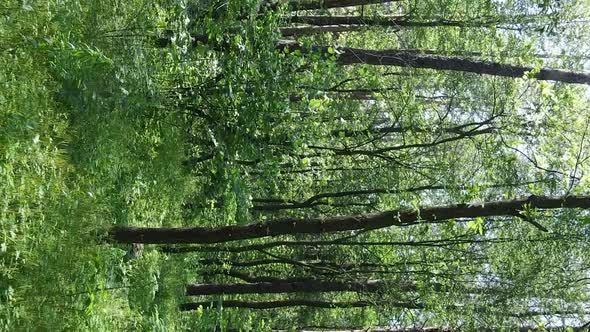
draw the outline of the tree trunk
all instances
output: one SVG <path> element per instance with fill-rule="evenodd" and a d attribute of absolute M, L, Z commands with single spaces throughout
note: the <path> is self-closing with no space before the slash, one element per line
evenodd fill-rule
<path fill-rule="evenodd" d="M 400 27 L 457 27 L 461 28 L 476 27 L 490 27 L 499 24 L 511 24 L 516 25 L 529 23 L 531 22 L 518 22 L 517 18 L 501 20 L 498 19 L 462 21 L 441 19 L 424 20 L 422 21 L 412 20 L 404 16 L 386 16 L 376 17 L 354 16 L 321 16 L 317 15 L 307 16 L 297 16 L 299 15 L 286 18 L 287 22 L 313 25 L 318 26 L 346 25 L 365 26 Z"/>
<path fill-rule="evenodd" d="M 367 100 L 376 100 L 377 98 L 374 92 L 366 91 L 351 91 L 347 92 L 331 91 L 326 91 L 334 93 L 334 99 L 349 100 L 356 100 L 360 101 Z M 291 95 L 289 99 L 292 102 L 300 102 L 305 98 L 301 95 Z M 379 91 L 374 91 L 377 92 Z"/>
<path fill-rule="evenodd" d="M 471 233 L 470 236 L 466 237 L 443 238 L 434 240 L 412 241 L 352 241 L 330 240 L 290 241 L 286 240 L 269 242 L 240 246 L 188 246 L 178 247 L 162 246 L 161 252 L 175 254 L 195 252 L 224 252 L 239 253 L 272 249 L 278 247 L 308 247 L 331 246 L 354 246 L 359 247 L 382 246 L 399 247 L 403 246 L 410 247 L 418 247 L 445 248 L 470 244 L 485 244 L 519 242 L 525 243 L 540 242 L 551 240 L 567 240 L 558 235 L 553 235 L 526 239 L 505 237 L 497 238 L 475 239 L 471 238 Z M 575 239 L 569 237 L 572 241 Z"/>
<path fill-rule="evenodd" d="M 261 309 L 270 309 L 288 307 L 302 306 L 320 308 L 342 308 L 365 307 L 380 305 L 385 305 L 389 307 L 393 307 L 415 309 L 419 309 L 424 306 L 410 302 L 394 302 L 376 303 L 368 301 L 335 302 L 322 301 L 316 300 L 295 300 L 269 301 L 253 302 L 247 301 L 227 300 L 222 302 L 223 307 Z M 196 310 L 200 307 L 206 308 L 211 306 L 211 302 L 195 302 L 191 303 L 185 303 L 181 305 L 181 310 L 184 311 Z"/>
<path fill-rule="evenodd" d="M 482 129 L 463 132 L 452 137 L 443 138 L 433 142 L 427 143 L 403 144 L 369 150 L 359 150 L 344 148 L 336 148 L 328 146 L 321 146 L 309 145 L 308 147 L 315 150 L 328 151 L 332 152 L 336 155 L 346 156 L 357 155 L 363 155 L 371 157 L 380 156 L 388 152 L 397 151 L 408 149 L 428 148 L 447 143 L 473 137 L 488 134 L 494 133 L 495 129 L 491 127 Z"/>
<path fill-rule="evenodd" d="M 382 127 L 373 127 L 362 130 L 349 130 L 341 129 L 332 131 L 332 135 L 338 137 L 342 136 L 347 137 L 369 136 L 386 135 L 400 133 L 416 133 L 439 132 L 450 133 L 460 135 L 469 133 L 484 127 L 492 127 L 494 118 L 490 118 L 480 122 L 474 122 L 448 127 L 438 128 L 435 126 L 424 127 L 416 126 L 398 127 L 394 126 Z"/>
<path fill-rule="evenodd" d="M 291 201 L 293 202 L 287 202 L 283 199 L 283 203 L 276 204 L 254 205 L 252 209 L 256 211 L 275 211 L 287 209 L 293 209 L 310 208 L 318 205 L 322 205 L 322 199 L 329 198 L 337 198 L 375 194 L 390 194 L 407 193 L 428 190 L 434 190 L 449 189 L 449 187 L 439 186 L 431 186 L 430 185 L 412 188 L 408 188 L 403 190 L 387 189 L 381 188 L 361 190 L 344 191 L 340 192 L 323 193 L 315 195 L 303 201 L 299 202 Z M 263 203 L 261 202 L 257 202 L 255 198 L 252 202 Z"/>
<path fill-rule="evenodd" d="M 298 329 L 293 332 L 458 332 L 462 330 L 458 329 L 445 328 L 429 327 L 424 327 L 420 328 L 418 327 L 416 328 L 403 328 L 399 329 L 395 328 L 389 328 L 359 329 L 352 328 L 350 329 L 322 329 L 324 328 L 316 329 L 317 328 L 311 329 Z M 290 332 L 293 330 L 271 330 L 271 332 Z M 520 331 L 528 332 L 530 331 L 526 329 Z M 237 330 L 227 331 L 230 332 L 237 332 Z M 531 331 L 535 331 L 536 327 L 535 329 L 529 330 Z M 489 330 L 482 330 L 487 332 Z M 503 330 L 497 330 L 500 331 L 505 331 Z"/>
<path fill-rule="evenodd" d="M 521 78 L 527 73 L 531 74 L 533 78 L 540 80 L 558 81 L 567 83 L 590 84 L 590 74 L 547 68 L 542 68 L 537 72 L 533 72 L 535 68 L 526 66 L 505 64 L 491 61 L 483 61 L 450 56 L 435 55 L 417 52 L 413 50 L 399 50 L 395 49 L 379 50 L 360 49 L 344 47 L 335 49 L 325 46 L 313 46 L 310 51 L 325 54 L 335 53 L 336 62 L 341 65 L 364 64 L 443 70 L 459 71 L 505 77 Z M 306 51 L 300 44 L 293 42 L 282 42 L 276 43 L 277 50 L 285 50 L 283 49 Z M 155 46 L 160 47 L 166 47 L 170 45 L 172 39 L 165 37 L 155 39 Z M 209 43 L 207 35 L 192 35 L 193 44 Z M 223 48 L 227 46 L 219 46 Z"/>
<path fill-rule="evenodd" d="M 379 4 L 400 1 L 398 0 L 300 0 L 298 1 L 289 1 L 288 6 L 289 10 L 295 11 L 296 10 L 312 10 L 319 9 L 338 8 L 354 6 L 361 6 L 375 4 Z"/>
<path fill-rule="evenodd" d="M 267 276 L 257 276 L 251 275 L 247 273 L 241 272 L 234 269 L 229 270 L 215 271 L 199 271 L 199 274 L 205 276 L 222 275 L 239 279 L 249 283 L 274 282 L 292 283 L 295 282 L 314 282 L 315 280 L 308 277 L 296 277 L 282 278 Z"/>
<path fill-rule="evenodd" d="M 296 261 L 306 266 L 331 269 L 341 271 L 356 269 L 371 268 L 381 268 L 383 269 L 404 267 L 411 265 L 429 266 L 433 263 L 426 260 L 402 261 L 394 263 L 372 263 L 368 262 L 348 263 L 343 263 L 328 261 L 315 260 L 311 261 Z M 243 268 L 254 267 L 276 264 L 282 264 L 293 265 L 293 260 L 287 259 L 271 258 L 273 259 L 265 259 L 238 261 L 228 261 L 217 259 L 203 259 L 196 261 L 200 264 L 207 266 L 227 266 Z M 444 260 L 437 259 L 436 263 L 457 262 L 454 259 Z M 476 258 L 469 258 L 471 262 Z"/>
<path fill-rule="evenodd" d="M 379 213 L 321 218 L 303 219 L 288 218 L 244 225 L 234 225 L 215 228 L 196 227 L 192 228 L 143 228 L 123 226 L 117 226 L 111 229 L 110 234 L 111 239 L 120 243 L 146 243 L 163 244 L 186 243 L 216 243 L 281 235 L 294 234 L 318 234 L 344 231 L 377 229 L 392 226 L 405 226 L 428 223 L 440 223 L 450 219 L 498 216 L 520 216 L 520 211 L 526 207 L 542 209 L 577 208 L 590 208 L 590 196 L 572 196 L 564 198 L 558 197 L 531 196 L 525 199 L 502 201 L 495 201 L 469 205 L 464 204 L 436 207 L 425 207 L 417 209 L 405 209 L 393 210 Z"/>
<path fill-rule="evenodd" d="M 429 327 L 418 327 L 416 328 L 384 328 L 364 329 L 366 328 L 358 329 L 354 328 L 346 329 L 338 328 L 334 329 L 328 328 L 308 328 L 298 329 L 293 332 L 458 332 L 462 330 L 458 329 L 445 328 Z M 292 330 L 278 329 L 274 329 L 270 332 L 289 332 L 294 331 Z M 522 330 L 519 330 L 519 332 L 530 332 L 526 329 Z M 237 332 L 237 330 L 231 330 L 227 332 Z M 494 330 L 481 330 L 484 331 L 496 331 Z M 535 331 L 535 328 L 530 331 Z M 499 331 L 505 331 L 503 330 L 496 330 Z"/>
<path fill-rule="evenodd" d="M 288 27 L 280 28 L 281 35 L 284 37 L 299 36 L 303 36 L 316 34 L 327 33 L 334 33 L 358 31 L 366 28 L 360 25 L 327 25 L 325 26 L 312 26 Z"/>
<path fill-rule="evenodd" d="M 403 291 L 416 291 L 416 285 L 412 283 L 398 283 L 397 285 L 379 280 L 372 280 L 364 282 L 347 282 L 327 281 L 313 280 L 312 279 L 302 282 L 270 282 L 227 284 L 193 284 L 187 286 L 186 296 L 211 295 L 234 294 L 263 294 L 286 293 L 299 293 L 336 292 L 352 291 L 359 292 L 374 292 L 385 291 L 392 287 L 397 288 Z"/>
<path fill-rule="evenodd" d="M 482 61 L 457 57 L 429 55 L 392 49 L 384 50 L 374 50 L 350 48 L 333 48 L 325 46 L 316 46 L 311 48 L 311 51 L 323 54 L 335 54 L 336 62 L 341 65 L 363 64 L 393 66 L 442 70 L 458 71 L 498 76 L 519 78 L 524 76 L 526 72 L 532 72 L 534 68 L 525 66 L 504 64 L 490 61 Z M 541 68 L 537 73 L 532 73 L 533 77 L 539 80 L 549 80 L 569 83 L 590 84 L 590 74 L 545 68 Z M 297 43 L 278 43 L 277 49 L 299 50 L 303 52 L 309 51 Z"/>
<path fill-rule="evenodd" d="M 305 328 L 296 330 L 293 332 L 454 332 L 467 331 L 463 328 L 459 328 L 455 329 L 447 327 L 416 327 L 414 328 L 386 328 L 364 329 L 341 329 L 343 328 L 329 329 Z M 561 332 L 570 331 L 579 332 L 588 331 L 588 325 L 578 326 L 563 325 L 565 326 L 545 327 L 541 330 L 538 326 L 524 326 L 512 329 L 489 327 L 491 328 L 482 328 L 477 331 L 488 332 L 514 331 L 523 332 L 548 331 L 563 331 Z M 294 330 L 273 329 L 271 332 L 290 332 Z M 227 332 L 237 332 L 237 330 L 231 330 Z"/>
<path fill-rule="evenodd" d="M 366 26 L 358 25 L 357 26 L 351 25 L 336 25 L 332 26 L 309 26 L 287 27 L 278 28 L 282 37 L 303 36 L 324 33 L 335 33 L 357 31 L 364 29 L 366 29 Z M 167 31 L 161 36 L 154 38 L 154 45 L 159 48 L 164 48 L 169 47 L 172 43 L 172 37 L 175 33 L 171 31 Z M 191 35 L 191 43 L 194 47 L 200 44 L 210 44 L 211 40 L 207 34 L 200 34 L 196 33 Z M 221 42 L 221 46 L 217 46 L 219 50 L 222 50 L 228 46 L 226 40 Z M 239 34 L 239 31 L 228 31 L 229 34 L 234 35 Z"/>

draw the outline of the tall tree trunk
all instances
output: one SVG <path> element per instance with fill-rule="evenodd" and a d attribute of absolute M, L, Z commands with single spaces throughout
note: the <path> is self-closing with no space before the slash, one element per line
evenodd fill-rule
<path fill-rule="evenodd" d="M 413 188 L 409 188 L 401 190 L 380 188 L 371 189 L 324 193 L 315 195 L 303 201 L 295 202 L 297 201 L 288 201 L 284 199 L 275 199 L 281 201 L 278 205 L 276 201 L 265 205 L 254 205 L 252 209 L 256 211 L 275 211 L 287 209 L 292 209 L 311 208 L 322 203 L 321 199 L 332 198 L 337 198 L 375 194 L 388 194 L 407 193 L 428 190 L 435 190 L 448 189 L 451 187 L 425 185 L 427 186 L 422 186 Z M 268 203 L 258 199 L 251 200 L 256 203 Z"/>
<path fill-rule="evenodd" d="M 349 100 L 376 100 L 377 96 L 373 92 L 367 91 L 351 91 L 347 92 L 333 91 L 325 91 L 328 92 L 334 92 L 334 99 Z M 301 102 L 305 97 L 301 95 L 291 95 L 289 99 L 293 102 Z M 379 92 L 378 90 L 374 92 Z"/>
<path fill-rule="evenodd" d="M 393 49 L 381 50 L 360 49 L 343 47 L 334 49 L 326 46 L 316 46 L 311 48 L 311 51 L 326 54 L 333 53 L 336 57 L 336 62 L 341 65 L 363 64 L 393 66 L 430 69 L 458 71 L 498 76 L 519 78 L 524 76 L 526 72 L 532 72 L 535 68 L 524 66 L 506 64 L 488 61 L 481 61 L 456 57 L 428 55 L 401 51 Z M 545 68 L 541 68 L 537 73 L 531 73 L 535 79 L 558 81 L 569 83 L 590 84 L 590 74 Z M 310 51 L 297 43 L 279 43 L 276 48 L 280 49 L 299 50 L 303 52 Z"/>
<path fill-rule="evenodd" d="M 253 302 L 249 301 L 227 300 L 222 302 L 223 307 L 261 309 L 270 309 L 288 307 L 302 306 L 320 308 L 342 308 L 365 307 L 380 305 L 391 307 L 415 309 L 419 309 L 423 307 L 422 305 L 411 302 L 392 302 L 376 303 L 368 301 L 335 302 L 315 300 L 302 300 L 294 299 L 292 300 L 270 301 L 265 301 Z M 181 305 L 181 310 L 184 311 L 196 310 L 200 307 L 206 308 L 211 306 L 211 302 L 195 302 L 191 303 L 185 303 Z"/>
<path fill-rule="evenodd" d="M 366 28 L 360 25 L 326 25 L 324 26 L 308 26 L 292 27 L 288 27 L 280 28 L 281 35 L 284 37 L 299 36 L 303 36 L 316 34 L 329 33 L 334 33 L 347 32 L 358 31 Z"/>
<path fill-rule="evenodd" d="M 334 292 L 353 291 L 360 292 L 374 292 L 385 291 L 391 288 L 397 288 L 402 291 L 416 291 L 416 285 L 408 282 L 401 282 L 397 284 L 378 280 L 372 280 L 364 282 L 349 282 L 327 281 L 315 280 L 311 279 L 303 282 L 269 282 L 249 283 L 227 284 L 192 284 L 187 286 L 186 296 L 211 295 L 234 294 L 263 294 L 286 293 L 303 293 Z"/>
<path fill-rule="evenodd" d="M 375 4 L 380 4 L 399 1 L 400 0 L 294 0 L 288 2 L 288 9 L 293 11 L 298 10 L 312 10 L 319 9 L 338 8 L 354 6 L 361 6 Z"/>
<path fill-rule="evenodd" d="M 222 275 L 240 279 L 244 281 L 249 283 L 272 282 L 285 282 L 289 283 L 296 282 L 314 282 L 315 280 L 308 277 L 296 277 L 282 278 L 267 276 L 257 276 L 251 275 L 247 273 L 241 272 L 234 269 L 229 270 L 213 271 L 199 271 L 200 275 L 208 276 L 215 275 Z"/>
<path fill-rule="evenodd" d="M 447 327 L 417 327 L 413 328 L 389 328 L 361 329 L 349 328 L 345 329 L 341 328 L 330 328 L 326 329 L 322 328 L 304 328 L 295 330 L 295 332 L 454 332 L 467 331 L 463 328 L 459 328 L 455 329 Z M 589 330 L 587 325 L 578 326 L 564 325 L 566 326 L 544 327 L 541 331 L 538 326 L 524 326 L 508 330 L 504 327 L 497 328 L 493 327 L 489 327 L 487 328 L 483 327 L 477 331 L 488 332 L 515 331 L 520 332 L 551 331 L 563 331 L 561 332 L 569 331 L 580 332 Z M 272 329 L 271 332 L 289 332 L 293 330 Z M 237 330 L 231 330 L 227 332 L 237 332 Z"/>
<path fill-rule="evenodd" d="M 308 328 L 298 329 L 294 332 L 458 332 L 462 330 L 458 329 L 430 327 L 418 327 L 416 328 L 379 328 L 369 329 L 361 328 L 363 329 L 349 328 L 345 329 L 339 328 L 334 329 L 332 328 Z M 289 332 L 293 330 L 274 329 L 270 332 Z M 529 332 L 528 329 L 518 331 L 521 332 Z M 495 332 L 495 330 L 482 330 L 488 332 Z M 231 330 L 230 332 L 237 332 L 237 330 Z M 535 331 L 535 328 L 529 331 Z M 500 331 L 505 331 L 503 330 L 497 330 Z"/>
<path fill-rule="evenodd" d="M 526 66 L 505 64 L 491 61 L 483 61 L 459 57 L 435 55 L 420 53 L 410 50 L 399 50 L 395 49 L 381 50 L 358 49 L 345 47 L 334 49 L 327 46 L 313 46 L 310 51 L 324 54 L 335 53 L 337 64 L 344 65 L 361 64 L 395 66 L 402 67 L 458 71 L 497 76 L 519 78 L 528 73 L 538 80 L 558 81 L 567 83 L 590 84 L 590 74 L 547 68 L 542 68 L 537 72 L 533 72 L 535 68 Z M 290 49 L 291 50 L 309 51 L 303 48 L 300 44 L 292 42 L 280 42 L 275 45 L 278 50 Z M 171 42 L 171 38 L 164 37 L 154 40 L 157 47 L 167 47 Z M 193 35 L 193 44 L 207 43 L 209 38 L 205 35 Z"/>
<path fill-rule="evenodd" d="M 377 229 L 392 226 L 405 226 L 428 223 L 440 223 L 450 219 L 498 216 L 521 216 L 520 212 L 527 206 L 531 208 L 546 209 L 575 208 L 590 208 L 590 196 L 551 197 L 537 196 L 531 196 L 525 199 L 486 202 L 472 205 L 462 204 L 437 207 L 424 207 L 417 209 L 406 209 L 392 210 L 379 213 L 321 218 L 300 219 L 288 218 L 244 225 L 236 225 L 213 228 L 198 227 L 190 228 L 142 228 L 123 226 L 113 227 L 110 232 L 111 239 L 120 243 L 147 243 L 162 244 L 185 243 L 216 243 L 281 235 L 294 234 L 318 234 L 344 231 Z"/>
<path fill-rule="evenodd" d="M 368 262 L 348 263 L 340 263 L 328 261 L 315 260 L 313 261 L 297 261 L 300 263 L 310 267 L 315 267 L 331 269 L 339 271 L 343 271 L 355 269 L 370 268 L 383 268 L 381 269 L 405 267 L 411 265 L 429 266 L 433 263 L 426 261 L 419 260 L 413 261 L 402 261 L 395 263 L 372 263 Z M 281 264 L 294 265 L 292 259 L 285 259 L 274 258 L 270 259 L 265 259 L 238 261 L 229 261 L 217 259 L 204 259 L 198 260 L 198 263 L 207 266 L 229 266 L 239 268 L 257 267 L 260 266 L 276 264 Z M 438 259 L 435 263 L 456 262 L 456 259 L 442 260 Z M 475 258 L 468 258 L 473 261 Z"/>
<path fill-rule="evenodd" d="M 338 129 L 332 131 L 332 135 L 338 137 L 342 136 L 347 137 L 368 136 L 385 135 L 397 133 L 408 133 L 406 132 L 414 133 L 439 132 L 450 133 L 459 135 L 468 133 L 486 126 L 490 127 L 494 119 L 493 117 L 480 122 L 474 122 L 448 127 L 437 128 L 437 126 L 430 126 L 426 127 L 416 126 L 399 127 L 395 126 L 381 127 L 372 127 L 361 130 L 354 130 Z"/>
<path fill-rule="evenodd" d="M 360 247 L 379 246 L 402 247 L 400 246 L 415 247 L 447 247 L 458 246 L 468 244 L 483 244 L 519 242 L 542 242 L 550 240 L 566 240 L 562 236 L 556 235 L 545 236 L 537 238 L 530 238 L 526 239 L 505 237 L 497 238 L 473 239 L 469 233 L 464 235 L 450 238 L 443 238 L 434 240 L 412 241 L 351 241 L 331 240 L 289 241 L 287 240 L 261 243 L 242 246 L 190 246 L 176 247 L 162 246 L 161 251 L 167 253 L 172 253 L 176 254 L 194 252 L 224 252 L 241 253 L 251 251 L 255 251 L 266 250 L 282 246 L 301 247 L 336 246 L 355 246 Z M 569 237 L 571 241 L 576 240 L 580 240 Z"/>
<path fill-rule="evenodd" d="M 519 17 L 503 19 L 473 20 L 464 21 L 441 19 L 421 20 L 423 21 L 413 20 L 405 16 L 386 16 L 376 17 L 354 16 L 321 16 L 317 15 L 307 16 L 301 16 L 298 15 L 286 18 L 287 22 L 323 26 L 344 25 L 365 26 L 402 27 L 458 27 L 462 28 L 473 27 L 490 27 L 498 24 L 519 25 L 517 24 L 535 23 L 533 22 L 518 22 Z"/>
<path fill-rule="evenodd" d="M 333 49 L 326 46 L 313 46 L 310 51 L 326 54 L 332 53 L 336 55 L 336 62 L 341 65 L 366 64 L 380 66 L 390 66 L 460 71 L 471 73 L 508 77 L 522 77 L 525 73 L 533 71 L 532 67 L 505 64 L 497 62 L 483 61 L 454 57 L 420 54 L 412 52 L 406 52 L 393 49 L 387 50 L 373 50 L 345 47 Z M 547 68 L 542 68 L 532 76 L 539 80 L 558 81 L 568 83 L 590 84 L 590 74 Z M 308 51 L 299 44 L 290 42 L 277 44 L 277 49 L 284 49 Z"/>
<path fill-rule="evenodd" d="M 460 57 L 429 54 L 430 52 L 419 52 L 415 50 L 400 50 L 396 49 L 380 50 L 359 49 L 345 47 L 334 49 L 327 46 L 313 46 L 310 51 L 322 54 L 336 53 L 336 63 L 341 65 L 364 64 L 443 70 L 459 71 L 497 76 L 519 78 L 529 72 L 535 79 L 542 80 L 558 81 L 567 83 L 590 84 L 590 74 L 547 68 L 542 68 L 537 72 L 533 72 L 535 68 L 526 66 L 505 64 L 496 62 L 471 59 Z M 300 44 L 292 42 L 280 42 L 275 45 L 278 50 L 290 49 L 291 51 L 295 50 L 306 51 Z M 166 47 L 170 45 L 171 39 L 167 37 L 155 38 L 155 46 L 160 47 Z M 209 43 L 207 35 L 192 35 L 193 44 Z M 289 29 L 288 34 L 294 31 Z M 376 89 L 377 92 L 384 89 Z M 223 48 L 227 46 L 217 46 Z"/>
<path fill-rule="evenodd" d="M 304 36 L 325 33 L 335 33 L 357 31 L 364 29 L 366 29 L 366 26 L 358 25 L 357 26 L 351 25 L 337 25 L 331 26 L 328 25 L 324 26 L 309 26 L 287 27 L 278 28 L 282 37 Z M 159 48 L 169 47 L 172 43 L 172 37 L 175 33 L 168 29 L 165 33 L 158 37 L 154 37 L 154 45 Z M 199 44 L 210 44 L 210 40 L 208 35 L 195 33 L 196 34 L 191 34 L 191 43 L 194 47 Z M 216 46 L 221 50 L 228 47 L 227 41 L 222 41 L 221 45 Z M 231 35 L 239 34 L 239 31 L 228 31 L 227 33 Z"/>
<path fill-rule="evenodd" d="M 427 148 L 432 147 L 446 143 L 460 140 L 481 135 L 490 134 L 495 132 L 495 128 L 490 127 L 482 129 L 466 131 L 451 137 L 444 138 L 433 142 L 427 143 L 405 144 L 397 145 L 375 149 L 369 150 L 365 150 L 357 149 L 359 150 L 344 148 L 337 148 L 329 146 L 321 146 L 309 145 L 309 148 L 316 150 L 327 151 L 333 152 L 336 155 L 349 156 L 353 155 L 378 156 L 390 152 L 408 149 Z"/>
<path fill-rule="evenodd" d="M 383 127 L 381 123 L 376 123 L 365 129 L 354 130 L 346 129 L 337 129 L 332 131 L 332 135 L 336 137 L 372 137 L 379 136 L 383 137 L 387 136 L 391 136 L 391 134 L 406 133 L 437 133 L 435 132 L 458 133 L 448 131 L 444 128 L 438 129 L 436 125 L 429 125 L 430 128 L 421 127 L 417 126 L 405 127 L 391 126 Z"/>

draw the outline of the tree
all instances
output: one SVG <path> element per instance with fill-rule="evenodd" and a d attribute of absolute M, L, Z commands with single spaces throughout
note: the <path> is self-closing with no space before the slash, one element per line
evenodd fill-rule
<path fill-rule="evenodd" d="M 540 80 L 549 80 L 569 83 L 590 84 L 590 74 L 579 73 L 554 69 L 542 68 L 538 71 L 532 67 L 504 64 L 495 62 L 483 61 L 454 57 L 430 55 L 411 53 L 395 50 L 374 50 L 350 48 L 334 48 L 322 46 L 314 46 L 311 51 L 321 54 L 336 54 L 336 63 L 343 65 L 362 64 L 432 69 L 458 71 L 506 77 L 520 78 L 529 72 L 531 77 Z M 294 43 L 276 45 L 280 49 L 306 51 L 301 45 Z"/>
<path fill-rule="evenodd" d="M 186 293 L 187 296 L 209 295 L 234 294 L 263 294 L 286 293 L 295 293 L 302 292 L 306 293 L 356 291 L 359 292 L 374 292 L 385 291 L 386 288 L 398 289 L 402 291 L 412 291 L 416 290 L 416 286 L 412 283 L 402 282 L 392 283 L 376 280 L 371 280 L 364 282 L 350 282 L 328 281 L 309 279 L 305 281 L 284 281 L 264 282 L 237 284 L 192 284 L 187 286 Z"/>
<path fill-rule="evenodd" d="M 319 308 L 325 308 L 329 309 L 334 308 L 351 308 L 375 306 L 377 304 L 375 303 L 368 301 L 333 302 L 328 301 L 310 300 L 290 299 L 291 300 L 273 301 L 259 301 L 255 302 L 249 301 L 242 301 L 226 300 L 222 302 L 223 307 L 228 308 L 239 308 L 262 309 L 272 309 L 288 307 L 294 307 L 301 306 Z M 212 302 L 192 302 L 181 304 L 181 311 L 187 311 L 196 310 L 200 307 L 209 307 Z M 412 309 L 421 308 L 421 305 L 410 302 L 387 302 L 381 303 L 391 307 L 408 308 Z"/>
<path fill-rule="evenodd" d="M 460 328 L 436 327 L 416 327 L 414 328 L 386 328 L 364 329 L 356 329 L 354 328 L 350 329 L 328 328 L 309 328 L 297 329 L 296 332 L 370 332 L 457 332 L 462 330 Z M 573 326 L 565 325 L 567 326 L 543 327 L 541 331 L 538 326 L 524 326 L 518 327 L 516 331 L 523 332 L 546 331 L 584 331 L 587 329 L 587 325 Z M 482 331 L 491 332 L 502 331 L 505 329 L 499 328 L 484 328 Z M 280 330 L 272 330 L 272 332 L 287 332 L 290 330 Z"/>
<path fill-rule="evenodd" d="M 148 228 L 114 227 L 109 234 L 115 242 L 127 243 L 216 243 L 247 239 L 290 234 L 318 234 L 334 232 L 357 230 L 370 230 L 393 226 L 406 226 L 429 223 L 437 224 L 452 219 L 497 216 L 517 216 L 526 219 L 522 213 L 526 208 L 547 209 L 574 208 L 590 208 L 590 197 L 585 196 L 560 198 L 533 196 L 524 199 L 505 201 L 487 202 L 480 204 L 468 205 L 464 204 L 429 208 L 425 207 L 415 210 L 404 209 L 364 215 L 309 219 L 285 219 L 247 225 L 228 226 L 217 228 Z"/>
<path fill-rule="evenodd" d="M 343 65 L 364 64 L 386 66 L 392 66 L 429 69 L 457 71 L 506 77 L 521 78 L 526 75 L 539 80 L 559 81 L 567 83 L 590 84 L 590 74 L 547 68 L 537 69 L 533 67 L 505 64 L 496 62 L 476 60 L 457 57 L 424 54 L 412 51 L 391 49 L 387 50 L 379 50 L 361 49 L 346 47 L 334 48 L 326 46 L 314 46 L 310 51 L 325 55 L 335 54 L 336 63 Z M 305 51 L 304 47 L 296 43 L 287 43 L 279 42 L 276 46 L 277 50 L 298 51 Z M 170 38 L 157 38 L 156 45 L 160 47 L 167 47 L 170 43 Z M 193 42 L 208 42 L 209 38 L 205 35 L 194 35 Z M 296 30 L 285 30 L 286 35 L 296 34 Z M 334 31 L 341 28 L 335 27 Z"/>
<path fill-rule="evenodd" d="M 495 27 L 499 25 L 516 26 L 537 25 L 540 17 L 522 17 L 522 16 L 511 18 L 505 17 L 501 17 L 485 19 L 458 20 L 435 18 L 431 19 L 425 18 L 421 20 L 410 16 L 378 16 L 374 17 L 356 16 L 340 16 L 336 15 L 330 16 L 321 16 L 317 15 L 313 16 L 297 15 L 285 19 L 292 23 L 298 23 L 319 26 L 335 26 L 339 25 L 350 26 L 371 26 L 394 27 L 447 27 L 468 28 Z"/>
<path fill-rule="evenodd" d="M 398 1 L 400 0 L 295 0 L 288 3 L 288 9 L 293 11 L 298 10 L 312 10 L 319 9 L 338 8 L 356 6 L 361 6 L 375 4 L 381 4 Z"/>

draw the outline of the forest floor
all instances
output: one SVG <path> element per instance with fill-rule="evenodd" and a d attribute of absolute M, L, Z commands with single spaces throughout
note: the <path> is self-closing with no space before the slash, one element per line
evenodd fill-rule
<path fill-rule="evenodd" d="M 152 116 L 159 109 L 144 97 L 159 84 L 153 80 L 155 72 L 163 70 L 164 56 L 145 47 L 145 38 L 122 36 L 126 26 L 130 35 L 143 26 L 157 24 L 162 9 L 147 2 L 98 1 L 84 6 L 76 2 L 50 1 L 44 4 L 24 5 L 19 1 L 10 1 L 1 7 L 0 34 L 3 44 L 0 48 L 0 309 L 0 330 L 165 330 L 174 329 L 176 321 L 165 313 L 177 311 L 176 297 L 182 293 L 183 273 L 178 271 L 173 259 L 167 259 L 157 251 L 147 248 L 137 257 L 131 257 L 131 246 L 115 245 L 104 241 L 108 228 L 116 224 L 152 225 L 179 225 L 180 198 L 190 184 L 182 173 L 181 156 L 183 152 L 179 131 Z"/>

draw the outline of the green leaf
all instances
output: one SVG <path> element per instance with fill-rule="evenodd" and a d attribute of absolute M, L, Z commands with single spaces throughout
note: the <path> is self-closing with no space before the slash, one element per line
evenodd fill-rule
<path fill-rule="evenodd" d="M 483 235 L 484 231 L 483 224 L 484 226 L 484 222 L 483 218 L 479 217 L 476 218 L 468 222 L 467 225 L 468 229 L 480 235 Z"/>

